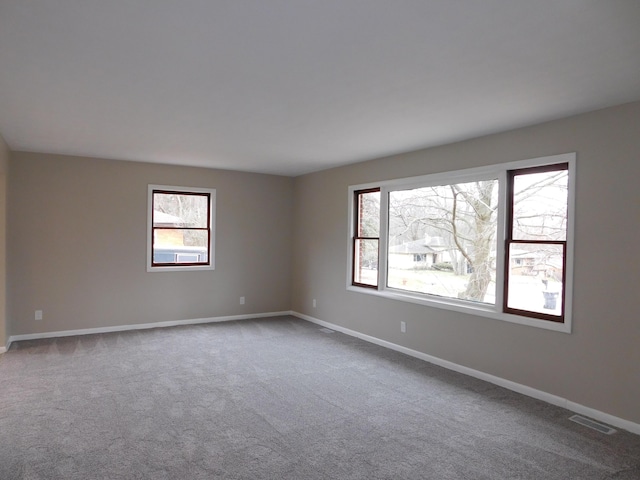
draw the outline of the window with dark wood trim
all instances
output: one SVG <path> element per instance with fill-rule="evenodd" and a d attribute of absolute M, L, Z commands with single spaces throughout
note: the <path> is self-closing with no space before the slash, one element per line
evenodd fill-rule
<path fill-rule="evenodd" d="M 506 233 L 505 239 L 504 312 L 529 317 L 563 323 L 565 319 L 567 260 L 568 170 L 568 163 L 563 163 L 508 171 L 507 178 Z"/>
<path fill-rule="evenodd" d="M 347 289 L 387 298 L 482 316 L 567 333 L 571 333 L 573 278 L 573 213 L 575 206 L 574 180 L 576 165 L 575 152 L 468 169 L 381 181 L 377 184 L 353 185 L 349 187 L 349 264 L 347 268 Z"/>
<path fill-rule="evenodd" d="M 355 222 L 353 240 L 352 285 L 373 288 L 378 288 L 378 274 L 380 222 L 380 187 L 370 189 L 354 191 Z"/>
<path fill-rule="evenodd" d="M 208 191 L 198 191 L 171 189 L 153 189 L 151 193 L 151 267 L 170 267 L 211 266 L 213 257 L 211 235 L 212 237 L 212 193 Z"/>

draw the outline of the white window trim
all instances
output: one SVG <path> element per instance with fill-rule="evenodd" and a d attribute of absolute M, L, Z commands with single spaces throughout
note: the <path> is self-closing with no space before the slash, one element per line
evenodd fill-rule
<path fill-rule="evenodd" d="M 216 189 L 197 187 L 173 186 L 166 185 L 148 184 L 147 209 L 147 249 L 146 268 L 147 272 L 171 272 L 192 271 L 215 270 L 215 235 Z M 153 245 L 152 228 L 152 216 L 153 194 L 153 190 L 164 190 L 191 193 L 206 193 L 210 194 L 210 224 L 211 230 L 209 250 L 210 264 L 206 265 L 172 266 L 152 266 Z"/>
<path fill-rule="evenodd" d="M 571 334 L 572 324 L 573 273 L 574 259 L 575 183 L 576 152 L 556 155 L 456 171 L 349 186 L 348 193 L 348 235 L 347 290 L 379 297 L 465 313 L 504 321 Z M 498 177 L 499 191 L 496 243 L 496 305 L 478 304 L 456 299 L 404 291 L 387 287 L 388 237 L 388 194 L 390 190 L 407 189 L 428 185 L 460 183 Z M 504 289 L 504 260 L 506 225 L 506 193 L 507 171 L 562 163 L 567 163 L 569 176 L 567 213 L 567 241 L 564 322 L 560 323 L 502 312 Z M 380 235 L 378 269 L 378 288 L 370 288 L 352 285 L 353 239 L 355 226 L 354 197 L 355 191 L 380 187 Z"/>

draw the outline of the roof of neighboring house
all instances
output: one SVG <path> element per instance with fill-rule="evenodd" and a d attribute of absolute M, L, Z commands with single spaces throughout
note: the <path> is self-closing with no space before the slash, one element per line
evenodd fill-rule
<path fill-rule="evenodd" d="M 517 249 L 513 248 L 509 251 L 511 251 L 511 255 L 514 257 L 527 258 L 539 258 L 543 255 L 540 252 L 536 251 L 530 251 L 521 249 Z"/>
<path fill-rule="evenodd" d="M 154 225 L 174 226 L 182 225 L 186 222 L 180 217 L 176 216 L 165 213 L 158 210 L 154 210 L 153 217 Z"/>
<path fill-rule="evenodd" d="M 511 254 L 512 258 L 532 259 L 538 262 L 534 269 L 544 269 L 545 267 L 549 267 L 562 268 L 562 258 L 558 256 L 552 256 L 547 253 L 538 251 L 532 251 L 534 252 L 518 249 L 512 249 Z"/>
<path fill-rule="evenodd" d="M 394 246 L 389 248 L 389 253 L 402 254 L 412 254 L 435 253 L 440 252 L 447 249 L 442 238 L 443 237 L 427 237 L 427 238 L 404 243 L 403 244 Z"/>

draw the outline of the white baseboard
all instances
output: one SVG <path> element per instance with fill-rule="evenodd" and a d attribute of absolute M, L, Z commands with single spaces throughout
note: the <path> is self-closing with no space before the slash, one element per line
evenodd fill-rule
<path fill-rule="evenodd" d="M 123 331 L 170 327 L 184 325 L 190 325 L 231 321 L 271 317 L 278 316 L 291 315 L 291 311 L 285 311 L 281 312 L 275 312 L 248 314 L 182 320 L 126 325 L 70 330 L 16 335 L 10 336 L 5 351 L 10 347 L 11 343 L 16 341 L 40 339 L 104 333 L 119 332 Z"/>
<path fill-rule="evenodd" d="M 0 347 L 0 354 L 2 354 L 6 352 L 8 348 L 8 346 L 6 347 Z"/>
<path fill-rule="evenodd" d="M 543 391 L 455 363 L 405 347 L 353 330 L 297 312 L 291 311 L 291 315 L 322 326 L 408 355 L 451 370 L 480 379 L 505 388 L 546 402 L 589 417 L 593 419 L 640 435 L 640 424 L 573 402 L 569 400 Z"/>

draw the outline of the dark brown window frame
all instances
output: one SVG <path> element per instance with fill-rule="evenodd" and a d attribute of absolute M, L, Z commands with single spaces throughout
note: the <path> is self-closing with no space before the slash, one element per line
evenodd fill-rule
<path fill-rule="evenodd" d="M 380 236 L 375 237 L 361 236 L 360 233 L 360 224 L 362 204 L 360 200 L 362 195 L 381 191 L 380 187 L 373 187 L 354 191 L 354 206 L 356 213 L 354 216 L 355 223 L 353 227 L 354 231 L 352 246 L 351 284 L 354 286 L 373 289 L 378 289 L 379 279 L 379 274 L 374 285 L 362 283 L 355 280 L 356 276 L 356 263 L 357 254 L 356 247 L 359 240 L 376 240 L 378 247 L 378 258 L 379 260 Z"/>
<path fill-rule="evenodd" d="M 198 267 L 207 267 L 212 265 L 212 241 L 211 243 L 212 227 L 211 222 L 212 196 L 210 192 L 199 192 L 186 189 L 181 190 L 153 189 L 151 193 L 151 236 L 150 240 L 151 244 L 151 267 L 163 268 Z M 155 234 L 156 230 L 186 230 L 207 231 L 207 260 L 202 262 L 175 262 L 171 263 L 167 262 L 158 263 L 154 262 L 154 250 Z M 207 198 L 207 227 L 155 227 L 155 194 L 169 194 L 187 196 L 198 196 Z"/>
<path fill-rule="evenodd" d="M 503 292 L 503 312 L 516 315 L 559 323 L 565 323 L 565 317 L 567 282 L 567 239 L 559 241 L 543 240 L 521 240 L 513 239 L 514 221 L 514 181 L 516 176 L 565 170 L 569 173 L 569 163 L 559 163 L 558 164 L 544 165 L 507 171 L 507 178 L 506 191 L 507 195 L 506 214 L 505 250 Z M 508 303 L 510 266 L 510 246 L 518 244 L 561 245 L 563 253 L 562 272 L 561 311 L 560 316 L 509 307 Z"/>

